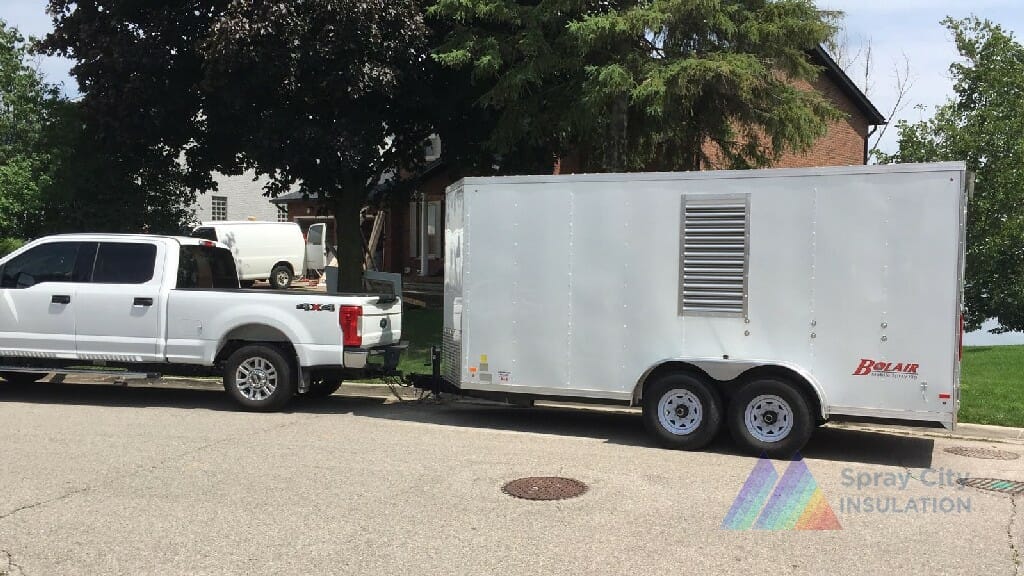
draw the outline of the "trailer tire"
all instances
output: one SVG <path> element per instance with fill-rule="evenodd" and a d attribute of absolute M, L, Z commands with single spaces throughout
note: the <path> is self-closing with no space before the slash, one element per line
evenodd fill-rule
<path fill-rule="evenodd" d="M 250 344 L 242 347 L 231 354 L 225 362 L 223 380 L 226 391 L 246 410 L 265 412 L 281 410 L 290 402 L 296 391 L 296 382 L 292 365 L 277 347 L 266 344 Z"/>
<path fill-rule="evenodd" d="M 269 280 L 272 288 L 278 290 L 283 290 L 289 288 L 293 280 L 293 274 L 289 267 L 282 264 L 279 264 L 272 269 Z"/>
<path fill-rule="evenodd" d="M 8 384 L 17 386 L 31 384 L 39 381 L 48 376 L 48 374 L 21 372 L 0 372 L 0 377 Z"/>
<path fill-rule="evenodd" d="M 643 396 L 643 417 L 646 428 L 664 447 L 685 450 L 698 450 L 708 445 L 715 437 L 721 428 L 723 408 L 720 396 L 708 379 L 689 373 L 671 373 L 659 377 L 646 387 Z"/>
<path fill-rule="evenodd" d="M 322 398 L 326 398 L 332 395 L 342 386 L 342 379 L 316 379 L 311 382 L 307 391 L 303 396 L 316 399 Z"/>
<path fill-rule="evenodd" d="M 728 419 L 731 435 L 741 448 L 753 455 L 765 455 L 772 458 L 790 458 L 805 446 L 815 427 L 815 421 L 811 413 L 810 404 L 804 394 L 790 382 L 775 378 L 763 378 L 748 382 L 734 395 L 730 404 Z"/>

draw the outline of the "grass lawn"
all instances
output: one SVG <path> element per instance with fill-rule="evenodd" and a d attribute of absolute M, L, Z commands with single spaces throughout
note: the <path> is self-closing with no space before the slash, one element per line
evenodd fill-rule
<path fill-rule="evenodd" d="M 990 347 L 965 347 L 962 361 L 960 421 L 983 424 L 1024 427 L 1024 346 L 994 346 Z"/>
<path fill-rule="evenodd" d="M 397 369 L 408 375 L 413 373 L 426 374 L 431 373 L 430 358 L 430 347 L 434 345 L 440 347 L 443 322 L 443 311 L 439 309 L 419 309 L 410 307 L 403 310 L 402 340 L 409 341 L 409 347 L 403 354 Z"/>
<path fill-rule="evenodd" d="M 963 354 L 960 422 L 1024 427 L 1024 346 L 1000 346 L 996 347 L 966 347 Z M 410 347 L 403 355 L 399 368 L 405 374 L 418 373 L 427 375 L 430 371 L 430 345 L 440 346 L 443 312 L 439 309 L 421 309 L 409 308 L 404 311 L 403 324 L 403 340 L 410 341 Z"/>

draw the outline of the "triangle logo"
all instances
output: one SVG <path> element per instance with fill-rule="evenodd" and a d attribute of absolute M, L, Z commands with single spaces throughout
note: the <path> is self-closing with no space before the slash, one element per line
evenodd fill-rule
<path fill-rule="evenodd" d="M 772 462 L 763 456 L 759 459 L 722 523 L 722 528 L 730 530 L 837 530 L 842 529 L 838 519 L 802 458 L 798 454 L 780 478 Z"/>

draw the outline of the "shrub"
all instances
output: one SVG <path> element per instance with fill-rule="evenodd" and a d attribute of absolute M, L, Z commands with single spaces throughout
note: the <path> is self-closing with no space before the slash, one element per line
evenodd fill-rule
<path fill-rule="evenodd" d="M 12 238 L 0 238 L 0 258 L 18 249 L 24 244 L 23 240 Z"/>

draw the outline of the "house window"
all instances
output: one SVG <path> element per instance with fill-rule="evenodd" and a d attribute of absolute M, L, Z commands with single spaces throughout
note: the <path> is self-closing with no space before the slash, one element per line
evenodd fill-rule
<path fill-rule="evenodd" d="M 441 201 L 431 201 L 426 203 L 426 219 L 425 224 L 426 228 L 427 254 L 428 258 L 440 258 L 442 246 L 441 237 L 443 231 L 441 225 L 441 216 L 442 212 Z M 420 257 L 421 228 L 423 221 L 423 204 L 419 202 L 411 202 L 409 206 L 409 256 L 415 258 Z"/>
<path fill-rule="evenodd" d="M 222 221 L 227 220 L 227 198 L 222 196 L 212 196 L 211 215 L 211 221 Z"/>
<path fill-rule="evenodd" d="M 286 205 L 277 204 L 277 222 L 289 222 L 288 209 Z"/>

